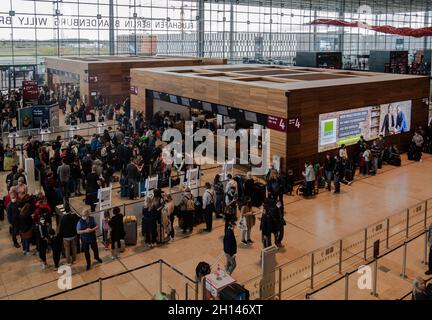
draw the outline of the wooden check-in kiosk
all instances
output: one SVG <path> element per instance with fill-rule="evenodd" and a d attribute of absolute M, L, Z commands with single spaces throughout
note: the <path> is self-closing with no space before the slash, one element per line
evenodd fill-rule
<path fill-rule="evenodd" d="M 80 89 L 81 96 L 89 106 L 93 106 L 94 100 L 93 98 L 99 91 L 105 102 L 111 104 L 122 103 L 129 95 L 130 91 L 137 90 L 130 84 L 130 69 L 135 68 L 144 68 L 186 66 L 213 65 L 226 64 L 226 59 L 166 56 L 94 56 L 85 57 L 70 56 L 66 57 L 45 57 L 47 85 L 51 88 L 56 84 L 63 84 L 65 83 L 78 85 Z"/>
<path fill-rule="evenodd" d="M 327 152 L 336 153 L 337 145 L 322 151 L 319 146 L 325 137 L 320 138 L 321 116 L 360 108 L 363 112 L 354 112 L 349 115 L 352 119 L 368 112 L 374 115 L 375 109 L 363 111 L 367 107 L 384 105 L 404 101 L 410 101 L 409 130 L 399 134 L 392 134 L 387 139 L 388 144 L 397 144 L 403 151 L 407 146 L 417 125 L 426 126 L 428 121 L 428 106 L 426 102 L 429 95 L 429 77 L 308 68 L 277 66 L 251 65 L 223 65 L 218 66 L 177 67 L 150 69 L 131 69 L 131 85 L 138 88 L 137 92 L 131 94 L 132 109 L 144 111 L 147 117 L 152 117 L 155 91 L 158 99 L 162 96 L 177 96 L 178 104 L 197 104 L 199 108 L 211 104 L 214 111 L 227 109 L 230 117 L 242 117 L 252 119 L 271 130 L 271 154 L 280 156 L 282 170 L 292 169 L 297 178 L 301 176 L 305 161 L 322 160 Z M 346 128 L 341 126 L 333 135 L 345 135 Z M 340 123 L 345 116 L 337 118 Z"/>

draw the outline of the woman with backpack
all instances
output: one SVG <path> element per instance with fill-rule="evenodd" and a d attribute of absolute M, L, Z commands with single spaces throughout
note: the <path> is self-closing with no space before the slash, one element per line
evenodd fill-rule
<path fill-rule="evenodd" d="M 187 187 L 183 195 L 182 199 L 180 203 L 181 216 L 183 221 L 183 225 L 180 227 L 183 229 L 183 233 L 187 233 L 188 228 L 191 234 L 193 230 L 193 221 L 195 210 L 195 201 L 194 196 L 193 196 L 189 187 Z"/>

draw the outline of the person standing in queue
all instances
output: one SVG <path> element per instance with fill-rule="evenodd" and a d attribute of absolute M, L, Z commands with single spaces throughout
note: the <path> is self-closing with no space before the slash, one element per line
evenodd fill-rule
<path fill-rule="evenodd" d="M 224 252 L 226 256 L 227 260 L 226 267 L 226 272 L 230 275 L 231 275 L 236 267 L 237 242 L 236 241 L 235 235 L 233 229 L 234 231 L 235 224 L 230 222 L 229 222 L 226 229 L 225 228 L 225 233 L 223 241 L 224 247 Z"/>
<path fill-rule="evenodd" d="M 270 212 L 268 207 L 264 206 L 262 210 L 262 214 L 260 228 L 262 237 L 263 249 L 267 248 L 267 247 L 271 246 L 271 233 L 272 233 Z"/>
<path fill-rule="evenodd" d="M 202 207 L 205 213 L 206 230 L 205 228 L 204 231 L 209 232 L 213 231 L 212 230 L 212 224 L 214 208 L 215 194 L 214 190 L 212 190 L 210 183 L 206 182 L 205 185 L 205 190 L 203 196 L 203 203 Z"/>
<path fill-rule="evenodd" d="M 88 209 L 84 209 L 82 213 L 82 217 L 80 219 L 77 224 L 77 232 L 80 236 L 85 255 L 87 265 L 86 269 L 89 270 L 91 266 L 90 249 L 91 248 L 94 254 L 94 258 L 97 262 L 102 263 L 102 261 L 99 256 L 99 251 L 98 251 L 96 235 L 96 231 L 99 227 L 94 218 L 90 216 L 90 213 Z"/>
<path fill-rule="evenodd" d="M 246 196 L 245 198 L 245 202 L 241 208 L 241 216 L 240 225 L 242 225 L 242 240 L 241 242 L 246 245 L 254 243 L 251 239 L 251 232 L 252 228 L 255 224 L 255 216 L 252 210 L 251 204 L 251 200 L 250 196 Z M 247 234 L 247 238 L 246 240 L 246 236 Z"/>

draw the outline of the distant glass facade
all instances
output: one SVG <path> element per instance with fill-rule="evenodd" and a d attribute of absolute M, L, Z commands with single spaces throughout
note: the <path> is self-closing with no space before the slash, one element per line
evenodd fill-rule
<path fill-rule="evenodd" d="M 198 55 L 227 58 L 233 62 L 240 62 L 244 59 L 274 59 L 292 63 L 296 51 L 311 51 L 334 50 L 342 51 L 346 57 L 368 54 L 369 50 L 412 50 L 430 48 L 430 41 L 426 38 L 415 38 L 381 34 L 370 30 L 308 25 L 310 21 L 321 18 L 365 21 L 374 25 L 418 28 L 431 25 L 430 8 L 425 0 L 388 0 L 384 1 L 360 0 L 289 0 L 285 1 L 235 0 L 198 0 L 194 1 L 170 0 L 1 0 L 0 12 L 0 86 L 4 87 L 7 65 L 17 66 L 15 71 L 30 65 L 36 66 L 36 74 L 43 74 L 43 56 L 129 54 L 149 55 L 155 54 Z"/>

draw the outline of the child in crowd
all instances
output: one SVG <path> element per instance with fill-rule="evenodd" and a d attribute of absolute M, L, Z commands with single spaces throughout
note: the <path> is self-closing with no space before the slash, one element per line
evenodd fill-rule
<path fill-rule="evenodd" d="M 108 210 L 104 212 L 104 218 L 102 223 L 103 237 L 103 242 L 105 249 L 105 250 L 109 250 L 110 241 L 109 236 L 110 227 L 109 224 L 110 218 L 110 214 L 109 210 Z"/>

